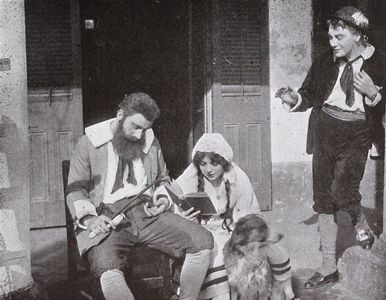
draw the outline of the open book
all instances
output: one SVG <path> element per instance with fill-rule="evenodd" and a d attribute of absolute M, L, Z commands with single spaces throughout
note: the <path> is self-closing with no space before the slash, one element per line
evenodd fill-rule
<path fill-rule="evenodd" d="M 185 211 L 190 209 L 190 208 L 194 207 L 194 211 L 201 210 L 200 215 L 213 215 L 217 213 L 215 207 L 214 207 L 210 198 L 206 192 L 190 193 L 185 194 L 180 196 L 178 193 L 167 186 L 165 187 L 171 198 L 173 202 L 183 210 Z"/>

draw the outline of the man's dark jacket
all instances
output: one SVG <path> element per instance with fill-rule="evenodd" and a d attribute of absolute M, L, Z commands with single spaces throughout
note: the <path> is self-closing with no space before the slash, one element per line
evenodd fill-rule
<path fill-rule="evenodd" d="M 322 56 L 313 63 L 304 81 L 302 86 L 298 91 L 302 97 L 302 105 L 295 111 L 305 111 L 312 106 L 312 109 L 309 120 L 307 138 L 307 147 L 306 152 L 312 155 L 315 136 L 315 126 L 320 111 L 324 103 L 330 95 L 337 80 L 339 71 L 338 59 L 334 63 L 332 51 L 330 51 Z M 382 121 L 385 109 L 386 67 L 386 63 L 385 56 L 382 52 L 375 50 L 374 54 L 369 58 L 364 61 L 361 70 L 365 71 L 377 86 L 381 88 L 380 92 L 382 99 L 378 104 L 373 107 L 368 106 L 363 99 L 366 118 L 371 129 L 372 136 L 372 140 L 377 149 L 379 154 L 383 157 L 384 149 L 384 129 Z"/>

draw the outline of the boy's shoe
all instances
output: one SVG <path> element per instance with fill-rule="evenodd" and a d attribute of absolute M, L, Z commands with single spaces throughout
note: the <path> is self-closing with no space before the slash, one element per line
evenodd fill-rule
<path fill-rule="evenodd" d="M 370 229 L 360 229 L 357 231 L 356 238 L 357 240 L 360 244 L 362 248 L 366 250 L 370 250 L 374 242 L 374 235 Z"/>
<path fill-rule="evenodd" d="M 325 276 L 318 272 L 317 272 L 309 279 L 308 279 L 304 285 L 305 288 L 308 289 L 318 288 L 321 287 L 330 282 L 337 282 L 339 279 L 339 273 L 337 269 L 336 271 L 330 274 Z"/>

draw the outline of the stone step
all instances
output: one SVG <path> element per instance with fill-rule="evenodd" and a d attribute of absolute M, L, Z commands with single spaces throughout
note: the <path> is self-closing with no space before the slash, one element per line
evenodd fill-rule
<path fill-rule="evenodd" d="M 367 251 L 358 246 L 351 247 L 346 250 L 338 263 L 338 268 L 342 275 L 343 279 L 341 283 L 345 288 L 353 293 L 362 297 L 362 299 L 377 300 L 382 300 L 386 299 L 386 242 L 377 238 L 371 251 Z"/>

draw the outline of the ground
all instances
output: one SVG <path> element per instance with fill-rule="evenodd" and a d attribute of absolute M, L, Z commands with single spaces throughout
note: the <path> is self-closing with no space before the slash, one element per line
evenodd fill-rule
<path fill-rule="evenodd" d="M 317 216 L 312 209 L 312 188 L 309 164 L 287 168 L 286 173 L 274 168 L 273 185 L 273 210 L 261 213 L 273 230 L 284 234 L 283 244 L 290 254 L 293 271 L 293 285 L 296 296 L 305 300 L 328 300 L 332 299 L 359 300 L 384 300 L 369 296 L 364 297 L 352 293 L 353 288 L 347 289 L 347 280 L 351 280 L 349 276 L 341 274 L 341 280 L 335 284 L 329 284 L 319 289 L 311 290 L 306 290 L 302 288 L 305 280 L 310 277 L 321 262 L 321 256 L 319 250 L 319 236 L 317 222 Z M 32 231 L 31 243 L 32 255 L 32 266 L 33 276 L 37 285 L 35 289 L 35 295 L 39 294 L 42 300 L 50 299 L 54 300 L 71 299 L 71 288 L 66 282 L 66 267 L 67 261 L 65 228 L 58 228 L 41 231 Z M 367 198 L 363 199 L 364 211 L 368 217 L 370 225 L 379 236 L 382 227 L 382 209 L 377 203 L 383 199 L 383 194 L 365 190 L 377 181 L 373 179 L 376 174 L 375 162 L 370 160 L 363 182 L 364 189 L 362 193 Z M 339 213 L 338 218 L 339 229 L 338 233 L 337 252 L 341 264 L 343 254 L 350 250 L 361 251 L 355 240 L 355 235 L 348 215 L 344 213 Z M 366 199 L 375 194 L 375 203 Z M 288 180 L 298 180 L 299 184 L 295 185 Z M 152 300 L 149 296 L 146 300 Z M 87 283 L 88 279 L 83 279 Z"/>

